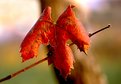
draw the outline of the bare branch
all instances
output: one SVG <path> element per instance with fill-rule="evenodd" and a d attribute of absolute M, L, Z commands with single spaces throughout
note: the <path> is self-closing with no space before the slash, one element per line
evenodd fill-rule
<path fill-rule="evenodd" d="M 109 23 L 107 26 L 98 30 L 93 33 L 89 33 L 89 35 L 87 36 L 91 37 L 96 34 L 108 28 L 110 28 L 111 25 Z M 68 45 L 71 46 L 75 43 L 71 43 L 71 44 Z"/>
<path fill-rule="evenodd" d="M 38 61 L 22 69 L 12 74 L 5 77 L 1 79 L 0 78 L 0 82 L 2 82 L 10 79 L 22 73 L 23 72 L 24 72 L 29 69 L 43 62 L 49 58 L 47 57 L 45 57 L 45 58 Z"/>
<path fill-rule="evenodd" d="M 111 25 L 109 23 L 106 27 L 102 28 L 101 29 L 94 32 L 95 33 L 90 33 L 89 36 L 90 37 L 104 30 L 108 28 L 110 28 Z"/>

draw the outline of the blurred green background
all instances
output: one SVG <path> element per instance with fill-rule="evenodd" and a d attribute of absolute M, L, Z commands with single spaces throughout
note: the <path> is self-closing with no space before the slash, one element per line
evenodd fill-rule
<path fill-rule="evenodd" d="M 65 3 L 68 2 L 68 4 L 75 4 L 78 10 L 76 13 L 77 17 L 84 23 L 88 32 L 93 32 L 107 25 L 107 24 L 111 24 L 111 28 L 104 31 L 92 37 L 91 38 L 91 46 L 89 52 L 88 50 L 88 55 L 93 55 L 96 59 L 96 61 L 100 64 L 102 71 L 106 74 L 107 78 L 109 84 L 121 84 L 121 32 L 121 1 L 119 0 L 69 0 L 65 0 Z M 24 37 L 34 24 L 40 15 L 39 16 L 40 10 L 40 5 L 41 7 L 39 0 L 0 0 L 0 78 L 4 77 L 20 69 L 24 68 L 24 67 L 33 63 L 36 61 L 45 57 L 47 52 L 45 47 L 42 45 L 40 48 L 38 57 L 30 60 L 24 63 L 21 63 L 21 57 L 19 52 L 20 48 L 20 45 Z M 6 81 L 0 84 L 53 84 L 58 84 L 57 79 L 56 81 L 55 76 L 51 67 L 52 66 L 48 66 L 47 61 L 46 61 L 27 71 L 8 81 Z M 58 10 L 61 11 L 65 11 L 63 10 Z"/>

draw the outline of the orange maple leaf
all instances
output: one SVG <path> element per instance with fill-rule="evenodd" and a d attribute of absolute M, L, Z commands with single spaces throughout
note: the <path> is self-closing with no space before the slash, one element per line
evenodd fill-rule
<path fill-rule="evenodd" d="M 36 56 L 37 56 L 38 52 L 38 47 L 39 49 L 40 44 L 44 44 L 49 45 L 48 51 L 49 49 L 48 56 L 48 63 L 50 64 L 52 63 L 60 72 L 63 77 L 66 78 L 71 71 L 72 67 L 73 69 L 73 65 L 74 59 L 73 54 L 68 44 L 67 45 L 67 40 L 71 39 L 73 43 L 77 45 L 80 50 L 86 52 L 89 46 L 90 40 L 89 42 L 89 37 L 82 25 L 76 17 L 72 9 L 75 6 L 69 5 L 68 7 L 62 15 L 58 19 L 56 24 L 54 24 L 51 18 L 51 8 L 49 7 L 46 8 L 43 13 L 39 20 L 37 22 L 27 35 L 23 41 L 21 45 L 21 50 L 20 50 L 23 61 L 25 61 Z"/>

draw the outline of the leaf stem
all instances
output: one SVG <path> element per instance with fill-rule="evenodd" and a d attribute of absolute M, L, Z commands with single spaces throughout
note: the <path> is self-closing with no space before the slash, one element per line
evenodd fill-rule
<path fill-rule="evenodd" d="M 18 75 L 23 72 L 24 72 L 29 69 L 43 62 L 49 58 L 47 57 L 45 57 L 45 58 L 38 61 L 22 69 L 12 74 L 5 77 L 1 79 L 0 78 L 0 82 L 2 82 L 10 79 Z"/>
<path fill-rule="evenodd" d="M 90 37 L 106 29 L 110 27 L 112 25 L 108 24 L 107 26 L 98 30 L 93 33 L 90 33 L 89 36 Z"/>

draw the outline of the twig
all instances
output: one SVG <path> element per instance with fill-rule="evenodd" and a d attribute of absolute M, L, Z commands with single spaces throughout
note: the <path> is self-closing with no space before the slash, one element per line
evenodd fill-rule
<path fill-rule="evenodd" d="M 24 68 L 12 74 L 5 77 L 1 79 L 0 78 L 0 82 L 2 82 L 10 79 L 18 75 L 23 72 L 24 72 L 29 69 L 43 62 L 49 58 L 47 57 L 45 58 L 40 60 Z"/>
<path fill-rule="evenodd" d="M 98 30 L 93 33 L 89 33 L 89 35 L 87 36 L 91 37 L 96 34 L 108 28 L 110 28 L 111 25 L 109 23 L 107 26 Z M 71 44 L 68 45 L 71 46 L 75 43 L 71 43 Z"/>
<path fill-rule="evenodd" d="M 47 57 L 45 58 L 40 60 L 22 69 L 16 72 L 5 77 L 1 79 L 0 78 L 0 82 L 2 82 L 10 79 L 18 75 L 23 72 L 24 72 L 29 69 L 43 62 L 49 58 Z M 101 31 L 102 31 L 110 27 L 110 25 L 107 26 L 93 33 L 90 33 L 89 36 L 90 37 L 100 32 Z M 73 45 L 75 43 L 71 43 L 69 46 Z"/>
<path fill-rule="evenodd" d="M 101 29 L 94 32 L 95 33 L 90 33 L 89 36 L 90 37 L 106 29 L 110 27 L 112 25 L 108 24 L 106 27 L 102 28 Z"/>

